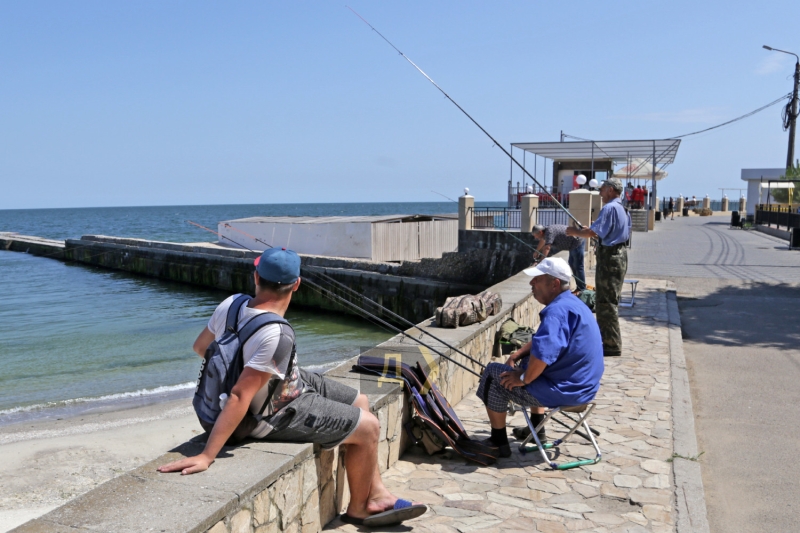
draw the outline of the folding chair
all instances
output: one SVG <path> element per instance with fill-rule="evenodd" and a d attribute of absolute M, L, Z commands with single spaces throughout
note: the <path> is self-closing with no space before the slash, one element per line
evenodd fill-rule
<path fill-rule="evenodd" d="M 629 300 L 621 300 L 618 306 L 623 307 L 629 308 L 635 306 L 635 297 L 638 284 L 639 280 L 635 279 L 625 279 L 623 283 L 627 283 L 631 284 L 631 295 Z"/>
<path fill-rule="evenodd" d="M 554 470 L 565 470 L 597 463 L 601 460 L 602 455 L 594 436 L 597 432 L 588 425 L 587 420 L 596 405 L 593 401 L 579 406 L 549 408 L 546 412 L 544 418 L 540 424 L 534 427 L 528 414 L 528 408 L 520 407 L 522 411 L 527 425 L 531 431 L 530 435 L 519 446 L 520 453 L 534 452 L 538 451 L 547 465 Z M 559 464 L 549 459 L 545 451 L 559 446 L 575 433 L 592 443 L 597 455 L 594 459 L 588 459 Z M 542 444 L 536 432 L 551 419 L 570 429 L 565 436 L 550 443 Z M 574 423 L 571 426 L 552 416 L 559 412 Z M 580 415 L 577 420 L 566 413 L 574 413 Z M 536 444 L 528 448 L 528 443 L 533 439 Z M 581 426 L 585 429 L 585 433 L 578 430 Z"/>

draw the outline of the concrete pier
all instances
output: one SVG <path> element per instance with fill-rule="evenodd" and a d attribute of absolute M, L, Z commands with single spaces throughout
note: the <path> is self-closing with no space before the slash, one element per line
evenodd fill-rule
<path fill-rule="evenodd" d="M 50 257 L 54 259 L 63 260 L 65 247 L 64 241 L 52 240 L 39 237 L 22 235 L 15 233 L 0 232 L 0 250 L 5 250 L 33 254 L 33 255 Z"/>
<path fill-rule="evenodd" d="M 212 243 L 172 243 L 137 239 L 88 235 L 81 238 L 60 241 L 0 232 L 0 248 L 12 251 L 25 252 L 56 259 L 232 292 L 254 293 L 253 261 L 259 252 L 231 248 Z M 413 322 L 418 322 L 433 315 L 449 296 L 480 292 L 488 285 L 486 271 L 476 260 L 467 265 L 460 264 L 455 276 L 448 275 L 449 266 L 462 261 L 451 258 L 443 261 L 435 259 L 397 263 L 374 262 L 356 259 L 301 255 L 304 276 L 341 296 L 346 296 L 345 291 L 319 279 L 319 274 L 325 274 L 370 299 Z M 295 305 L 355 314 L 352 310 L 305 284 L 294 298 Z M 365 308 L 365 300 L 349 298 L 357 305 Z M 369 309 L 380 317 L 380 312 Z"/>

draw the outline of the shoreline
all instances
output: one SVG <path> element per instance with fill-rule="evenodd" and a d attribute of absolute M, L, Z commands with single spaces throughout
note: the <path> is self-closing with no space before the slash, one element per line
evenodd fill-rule
<path fill-rule="evenodd" d="M 0 487 L 0 532 L 5 532 L 45 513 L 92 489 L 98 485 L 158 457 L 172 448 L 204 432 L 197 421 L 189 397 L 124 407 L 118 404 L 116 409 L 107 408 L 96 412 L 84 412 L 68 418 L 29 420 L 0 427 L 0 452 L 4 459 L 0 464 L 0 476 L 5 481 Z"/>

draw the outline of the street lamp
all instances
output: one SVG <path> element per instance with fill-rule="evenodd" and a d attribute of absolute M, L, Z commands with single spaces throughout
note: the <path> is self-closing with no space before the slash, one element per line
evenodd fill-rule
<path fill-rule="evenodd" d="M 791 100 L 786 106 L 785 110 L 784 129 L 789 129 L 789 139 L 786 168 L 788 169 L 792 167 L 794 163 L 794 151 L 796 124 L 796 120 L 798 116 L 798 89 L 800 86 L 800 57 L 795 53 L 773 48 L 763 44 L 763 48 L 770 51 L 775 51 L 795 56 L 796 60 L 794 76 L 794 86 Z"/>

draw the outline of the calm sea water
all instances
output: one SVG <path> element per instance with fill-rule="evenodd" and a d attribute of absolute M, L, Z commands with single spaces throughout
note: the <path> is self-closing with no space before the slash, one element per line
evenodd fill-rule
<path fill-rule="evenodd" d="M 201 361 L 191 350 L 191 345 L 217 304 L 229 294 L 12 252 L 0 251 L 0 424 L 129 401 L 152 401 L 177 395 L 190 395 Z M 22 210 L 0 210 L 0 230 L 57 239 L 76 238 L 88 233 L 178 242 L 214 241 L 216 237 L 187 223 L 187 219 L 215 229 L 218 221 L 253 216 L 313 216 L 453 213 L 456 205 L 451 202 L 434 203 L 384 204 L 310 204 L 144 207 Z M 392 335 L 360 319 L 332 313 L 290 310 L 287 316 L 296 328 L 299 358 L 303 366 L 328 366 L 356 354 L 359 348 L 382 342 Z"/>

